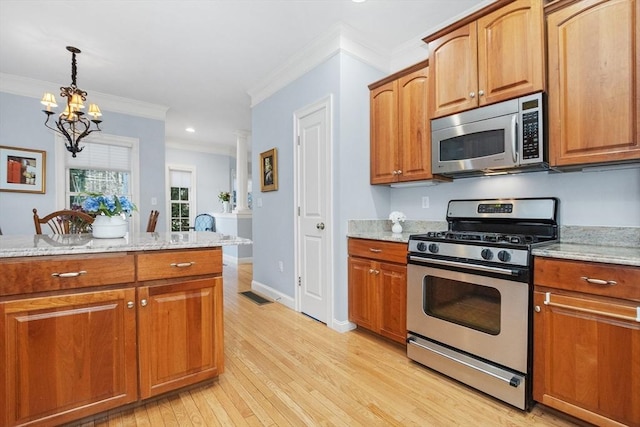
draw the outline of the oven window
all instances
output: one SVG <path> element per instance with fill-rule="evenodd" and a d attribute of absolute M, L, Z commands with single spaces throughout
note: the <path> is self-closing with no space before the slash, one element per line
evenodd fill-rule
<path fill-rule="evenodd" d="M 426 314 L 434 317 L 492 335 L 498 335 L 500 331 L 501 294 L 496 288 L 431 276 L 425 276 L 424 281 L 424 296 L 423 307 Z"/>
<path fill-rule="evenodd" d="M 484 157 L 499 154 L 505 153 L 505 144 L 504 129 L 467 134 L 450 138 L 440 141 L 440 161 L 452 161 L 465 160 Z"/>

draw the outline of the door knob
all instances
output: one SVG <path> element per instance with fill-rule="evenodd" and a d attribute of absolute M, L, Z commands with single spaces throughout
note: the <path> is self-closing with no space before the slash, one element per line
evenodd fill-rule
<path fill-rule="evenodd" d="M 316 225 L 316 228 L 319 230 L 324 230 L 325 226 L 324 223 L 321 222 Z"/>

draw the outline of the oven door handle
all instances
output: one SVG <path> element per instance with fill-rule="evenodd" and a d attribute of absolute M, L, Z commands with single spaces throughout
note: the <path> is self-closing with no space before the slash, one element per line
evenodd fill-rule
<path fill-rule="evenodd" d="M 428 263 L 446 266 L 470 269 L 484 272 L 495 273 L 512 276 L 517 276 L 519 272 L 516 270 L 506 268 L 486 266 L 461 262 L 444 260 L 434 259 L 430 258 L 427 262 L 424 258 L 414 256 L 410 256 L 409 259 L 411 261 L 415 261 L 419 263 Z"/>
<path fill-rule="evenodd" d="M 430 351 L 440 356 L 475 370 L 504 382 L 513 387 L 517 387 L 521 385 L 522 379 L 516 375 L 512 375 L 509 377 L 504 377 L 496 373 L 487 370 L 473 364 L 460 359 L 443 351 L 439 351 L 438 349 L 423 345 L 415 340 L 415 338 L 411 337 L 407 339 L 407 344 L 416 346 L 428 351 Z"/>

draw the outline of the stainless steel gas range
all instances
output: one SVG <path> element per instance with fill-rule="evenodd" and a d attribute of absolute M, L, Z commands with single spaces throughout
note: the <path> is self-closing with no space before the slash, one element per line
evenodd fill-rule
<path fill-rule="evenodd" d="M 532 404 L 531 390 L 532 262 L 531 249 L 558 240 L 558 200 L 554 198 L 451 200 L 447 212 L 448 230 L 410 236 L 409 243 L 407 290 L 407 352 L 409 358 L 506 402 L 520 409 L 529 409 Z"/>

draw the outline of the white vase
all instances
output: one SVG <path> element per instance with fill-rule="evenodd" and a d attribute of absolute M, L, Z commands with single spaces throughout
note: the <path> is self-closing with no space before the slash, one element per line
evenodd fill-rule
<path fill-rule="evenodd" d="M 97 215 L 92 225 L 92 235 L 96 238 L 121 238 L 126 235 L 128 227 L 127 220 L 120 215 L 111 217 L 103 215 Z"/>
<path fill-rule="evenodd" d="M 223 212 L 226 213 L 230 213 L 230 202 L 228 201 L 224 201 L 222 202 L 223 208 Z"/>
<path fill-rule="evenodd" d="M 400 223 L 398 222 L 394 222 L 392 226 L 392 232 L 395 234 L 401 234 L 402 232 L 402 227 Z"/>

